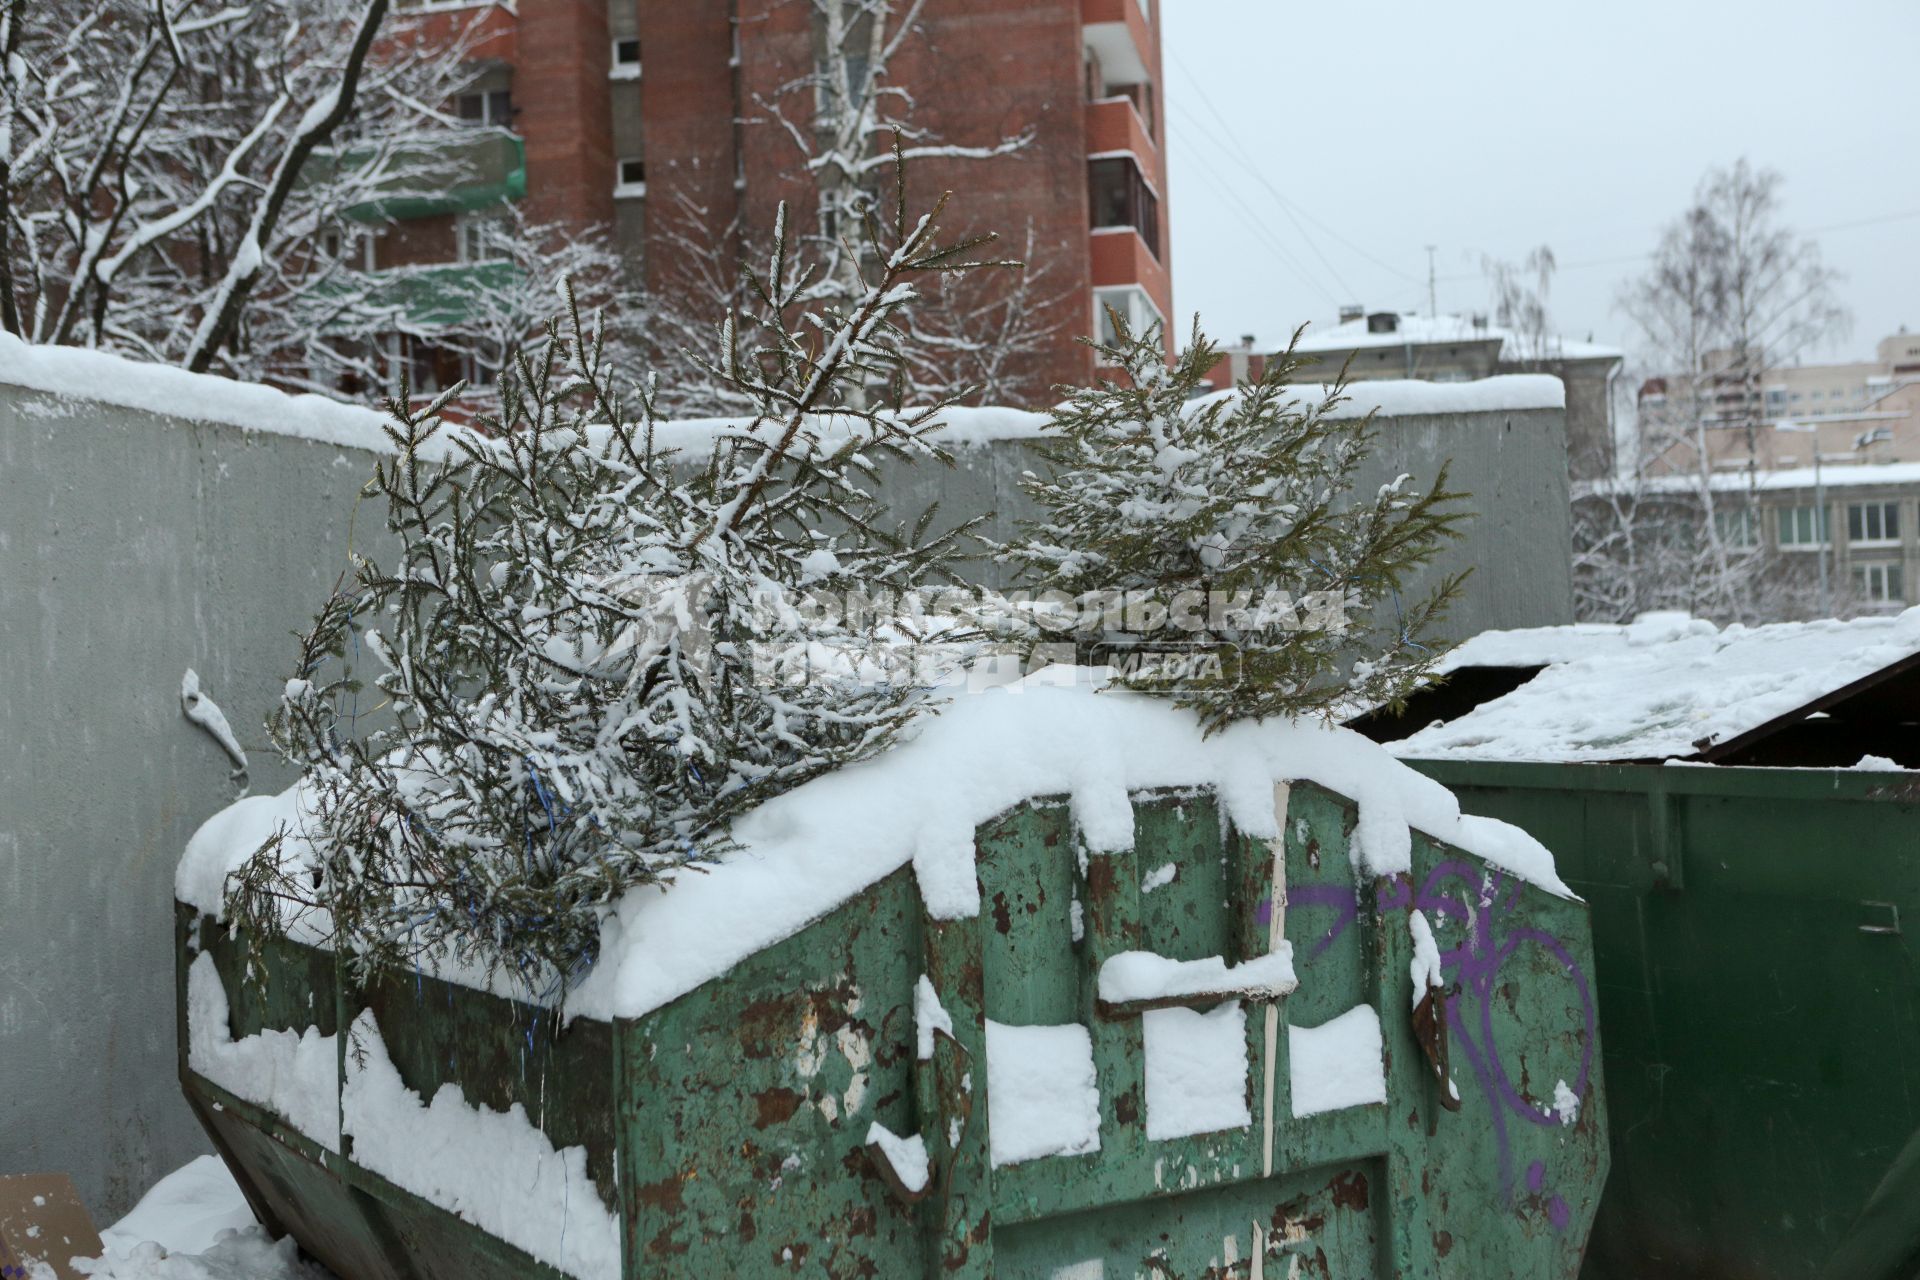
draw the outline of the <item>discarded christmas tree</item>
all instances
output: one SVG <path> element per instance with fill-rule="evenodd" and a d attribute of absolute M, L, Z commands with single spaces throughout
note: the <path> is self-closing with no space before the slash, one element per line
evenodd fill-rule
<path fill-rule="evenodd" d="M 449 960 L 512 974 L 549 999 L 594 961 L 602 912 L 634 886 L 660 882 L 727 849 L 730 819 L 775 794 L 884 749 L 916 711 L 922 691 L 866 669 L 877 626 L 802 599 L 821 587 L 871 595 L 936 579 L 967 529 L 893 528 L 869 483 L 881 459 L 944 460 L 928 437 L 943 403 L 904 413 L 880 401 L 902 365 L 900 320 L 916 276 L 971 267 L 981 239 L 941 246 L 937 215 L 908 219 L 901 182 L 890 222 L 868 221 L 864 290 L 847 305 L 808 309 L 809 272 L 787 258 L 784 209 L 767 271 L 747 278 L 754 309 L 724 324 L 705 372 L 756 412 L 718 440 L 703 466 L 657 447 L 650 383 L 623 384 L 576 307 L 502 381 L 502 411 L 484 439 L 449 429 L 441 416 L 454 392 L 415 413 L 403 396 L 392 403 L 394 457 L 376 479 L 400 553 L 390 566 L 361 556 L 308 631 L 273 729 L 282 752 L 301 768 L 311 817 L 296 842 L 283 834 L 245 865 L 230 892 L 230 910 L 256 940 L 306 919 L 364 975 L 392 966 Z M 369 732 L 352 713 L 356 696 L 387 719 Z M 371 694 L 354 665 L 372 660 Z M 449 440 L 452 460 L 428 461 Z"/>
<path fill-rule="evenodd" d="M 1465 577 L 1448 575 L 1418 601 L 1403 600 L 1402 588 L 1440 552 L 1467 514 L 1447 487 L 1445 467 L 1424 492 L 1403 475 L 1371 494 L 1353 492 L 1374 431 L 1371 417 L 1340 413 L 1344 386 L 1294 387 L 1302 364 L 1290 350 L 1267 365 L 1263 376 L 1224 394 L 1205 394 L 1218 350 L 1197 331 L 1169 367 L 1158 327 L 1137 334 L 1113 315 L 1116 339 L 1098 347 L 1101 364 L 1118 368 L 1124 379 L 1079 391 L 1055 410 L 1042 449 L 1047 468 L 1022 482 L 1043 513 L 998 554 L 1052 605 L 1027 615 L 1030 650 L 1070 644 L 1076 662 L 1112 666 L 1121 684 L 1170 696 L 1199 713 L 1210 730 L 1239 719 L 1327 714 L 1346 708 L 1397 703 L 1427 677 L 1439 655 L 1430 633 Z"/>

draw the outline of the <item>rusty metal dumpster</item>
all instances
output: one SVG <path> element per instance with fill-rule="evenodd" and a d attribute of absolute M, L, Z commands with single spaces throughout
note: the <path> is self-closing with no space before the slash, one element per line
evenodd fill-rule
<path fill-rule="evenodd" d="M 1920 780 L 1912 773 L 1809 769 L 1409 761 L 1456 792 L 1465 810 L 1514 822 L 1554 848 L 1562 875 L 1591 903 L 1596 955 L 1594 986 L 1604 1031 L 1614 1160 L 1584 1275 L 1600 1280 L 1676 1277 L 1890 1277 L 1911 1275 L 1920 1253 L 1920 1013 L 1916 1003 L 1916 957 L 1907 932 L 1920 920 Z"/>
<path fill-rule="evenodd" d="M 1085 856 L 1065 802 L 1032 801 L 976 830 L 982 909 L 974 919 L 931 918 L 906 866 L 791 936 L 643 1017 L 556 1025 L 548 1011 L 424 976 L 354 990 L 329 953 L 287 942 L 268 949 L 265 986 L 241 981 L 242 948 L 212 917 L 180 907 L 182 1084 L 261 1217 L 355 1280 L 543 1275 L 1148 1277 L 1573 1276 L 1609 1164 L 1586 908 L 1414 831 L 1411 873 L 1360 881 L 1347 851 L 1357 812 L 1343 797 L 1299 781 L 1276 787 L 1280 841 L 1237 835 L 1210 792 L 1136 794 L 1134 850 Z M 555 1163 L 567 1200 L 572 1241 L 507 1240 L 485 1229 L 484 1188 L 420 1190 L 381 1173 L 395 1136 L 346 1118 L 370 1051 L 421 1102 L 446 1095 L 523 1121 L 575 1163 Z M 283 1063 L 334 1061 L 344 1090 L 304 1120 L 245 1099 L 196 1068 L 259 1031 L 285 1039 Z M 1101 983 L 1114 957 L 1143 952 L 1196 972 L 1252 973 L 1283 948 L 1290 941 L 1297 982 L 1229 981 L 1144 995 Z M 1091 1108 L 1076 1145 L 1045 1140 L 1081 1104 Z M 1418 1015 L 1412 979 L 1431 955 L 1436 998 Z M 594 1260 L 579 1236 L 604 1219 L 614 1244 Z M 1065 1048 L 1065 1057 L 1011 1051 L 1035 1039 Z M 342 1030 L 378 1027 L 373 1050 Z M 924 1170 L 897 1136 L 923 1141 Z M 1077 1068 L 1085 1090 L 1059 1092 Z"/>

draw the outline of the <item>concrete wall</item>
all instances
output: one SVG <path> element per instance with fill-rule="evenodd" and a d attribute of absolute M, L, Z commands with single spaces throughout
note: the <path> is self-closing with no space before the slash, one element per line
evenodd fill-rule
<path fill-rule="evenodd" d="M 1563 623 L 1572 620 L 1571 555 L 1564 414 L 1556 409 L 1403 416 L 1379 419 L 1375 454 L 1362 469 L 1358 487 L 1367 492 L 1404 472 L 1430 483 L 1442 462 L 1451 460 L 1449 487 L 1471 495 L 1466 505 L 1476 512 L 1458 543 L 1433 568 L 1427 580 L 1464 568 L 1472 569 L 1465 596 L 1454 608 L 1445 629 L 1449 639 L 1463 639 L 1484 630 Z M 959 468 L 900 469 L 886 474 L 885 489 L 903 516 L 911 517 L 936 500 L 940 505 L 939 528 L 982 510 L 996 513 L 982 533 L 995 541 L 1011 540 L 1019 521 L 1035 513 L 1018 484 L 1020 474 L 1040 465 L 1029 444 L 1001 443 L 958 452 Z M 993 586 L 1008 585 L 998 567 L 975 563 L 974 577 Z M 1418 582 L 1405 596 L 1410 602 L 1422 593 Z"/>
<path fill-rule="evenodd" d="M 380 542 L 383 512 L 375 499 L 354 510 L 374 457 L 364 451 L 0 386 L 0 1171 L 67 1170 L 103 1222 L 125 1210 L 153 1179 L 206 1147 L 175 1085 L 171 903 L 173 865 L 196 826 L 235 796 L 222 750 L 180 712 L 180 677 L 191 666 L 250 751 L 254 792 L 281 790 L 291 777 L 273 758 L 261 726 L 290 670 L 292 639 L 342 571 L 351 523 L 362 547 Z M 1557 409 L 1384 420 L 1369 485 L 1403 471 L 1430 477 L 1440 458 L 1455 458 L 1454 480 L 1483 512 L 1453 560 L 1478 569 L 1453 629 L 1456 633 L 1571 620 L 1564 426 Z M 1027 445 L 1006 442 L 963 451 L 961 469 L 894 476 L 888 488 L 913 513 L 937 497 L 949 517 L 996 508 L 995 532 L 1005 537 L 1024 509 L 1016 478 L 1033 461 Z"/>
<path fill-rule="evenodd" d="M 97 1219 L 111 1222 L 159 1175 L 208 1148 L 180 1097 L 174 1071 L 172 871 L 188 836 L 236 793 L 222 749 L 181 713 L 181 674 L 192 666 L 250 753 L 254 791 L 281 790 L 291 778 L 273 759 L 261 726 L 294 659 L 290 632 L 308 618 L 340 572 L 357 488 L 371 474 L 372 456 L 302 440 L 67 402 L 6 386 L 0 389 L 0 1172 L 69 1171 Z M 379 529 L 379 510 L 364 508 L 359 525 Z"/>

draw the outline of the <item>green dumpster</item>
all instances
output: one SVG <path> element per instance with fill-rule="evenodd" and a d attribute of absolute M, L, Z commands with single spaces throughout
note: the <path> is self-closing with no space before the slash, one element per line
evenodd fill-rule
<path fill-rule="evenodd" d="M 1410 760 L 1456 793 L 1464 810 L 1517 824 L 1554 849 L 1561 874 L 1591 905 L 1613 1150 L 1612 1169 L 1583 1274 L 1595 1280 L 1677 1277 L 1908 1277 L 1920 1261 L 1920 1010 L 1916 1010 L 1916 955 L 1904 932 L 1920 921 L 1920 780 L 1912 773 L 1839 770 Z"/>
<path fill-rule="evenodd" d="M 1134 792 L 1132 849 L 1088 853 L 1066 796 L 1021 803 L 975 829 L 978 915 L 936 918 L 908 862 L 805 926 L 638 1017 L 571 1018 L 476 988 L 409 973 L 359 990 L 328 951 L 283 939 L 259 955 L 265 982 L 243 980 L 248 949 L 211 915 L 180 905 L 182 1086 L 264 1221 L 350 1277 L 913 1275 L 1028 1277 L 1573 1277 L 1609 1165 L 1586 907 L 1416 829 L 1406 871 L 1364 878 L 1351 855 L 1360 810 L 1321 785 L 1274 785 L 1275 839 L 1240 835 L 1213 790 Z M 486 1143 L 513 1147 L 522 1163 L 493 1171 Z"/>

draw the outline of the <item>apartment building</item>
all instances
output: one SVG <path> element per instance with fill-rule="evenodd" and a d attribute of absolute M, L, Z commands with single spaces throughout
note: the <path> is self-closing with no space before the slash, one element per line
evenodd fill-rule
<path fill-rule="evenodd" d="M 1901 331 L 1876 343 L 1874 360 L 1770 369 L 1758 381 L 1758 413 L 1745 411 L 1753 395 L 1718 379 L 1649 379 L 1638 395 L 1641 420 L 1658 452 L 1646 460 L 1645 490 L 1697 505 L 1703 470 L 1693 432 L 1681 430 L 1693 410 L 1679 399 L 1700 393 L 1707 455 L 1705 477 L 1715 495 L 1719 533 L 1735 547 L 1765 546 L 1815 610 L 1847 614 L 1897 609 L 1920 600 L 1920 400 L 1920 336 Z"/>
<path fill-rule="evenodd" d="M 473 239 L 466 230 L 504 200 L 519 201 L 534 221 L 611 230 L 635 279 L 662 293 L 699 287 L 687 246 L 703 245 L 714 261 L 736 262 L 745 237 L 768 230 L 781 200 L 808 210 L 817 202 L 801 151 L 772 108 L 794 117 L 792 85 L 814 68 L 823 48 L 819 15 L 812 0 L 519 0 L 516 5 L 447 6 L 439 21 L 484 24 L 486 37 L 475 45 L 477 80 L 456 108 L 474 126 L 466 179 L 439 198 L 386 209 L 370 266 L 463 262 Z M 1158 0 L 928 0 L 917 31 L 892 65 L 892 81 L 912 88 L 914 127 L 955 148 L 984 147 L 1023 137 L 1026 143 L 991 161 L 944 155 L 914 162 L 911 198 L 923 203 L 954 190 L 950 232 L 998 231 L 1002 249 L 1044 273 L 1033 297 L 1048 335 L 1029 358 L 1028 381 L 1039 390 L 1092 375 L 1092 353 L 1075 339 L 1100 333 L 1109 306 L 1138 325 L 1172 316 Z"/>

